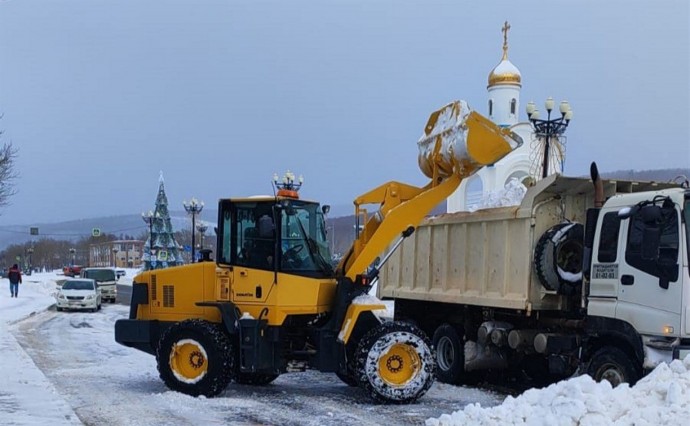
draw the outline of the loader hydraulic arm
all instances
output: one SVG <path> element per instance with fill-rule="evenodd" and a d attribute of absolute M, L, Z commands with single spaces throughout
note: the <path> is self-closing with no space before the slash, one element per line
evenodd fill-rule
<path fill-rule="evenodd" d="M 509 130 L 501 128 L 479 114 L 470 110 L 464 102 L 456 101 L 431 114 L 425 130 L 425 134 L 418 143 L 420 150 L 419 165 L 431 180 L 425 187 L 418 187 L 394 181 L 386 183 L 356 198 L 354 202 L 358 234 L 347 254 L 338 265 L 338 271 L 353 281 L 406 229 L 417 226 L 432 209 L 452 194 L 464 179 L 486 165 L 495 163 L 523 143 L 521 138 Z M 378 210 L 370 218 L 363 206 L 369 204 L 379 204 Z M 363 227 L 358 226 L 363 221 Z"/>

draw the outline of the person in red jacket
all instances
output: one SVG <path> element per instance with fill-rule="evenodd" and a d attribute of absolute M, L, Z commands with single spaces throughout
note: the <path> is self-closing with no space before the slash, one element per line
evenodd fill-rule
<path fill-rule="evenodd" d="M 14 264 L 8 272 L 8 278 L 10 282 L 10 286 L 11 296 L 16 298 L 18 295 L 18 286 L 22 281 L 21 273 L 19 269 L 17 264 Z"/>

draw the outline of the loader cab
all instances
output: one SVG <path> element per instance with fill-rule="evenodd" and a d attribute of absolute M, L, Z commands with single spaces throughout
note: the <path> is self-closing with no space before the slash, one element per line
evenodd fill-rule
<path fill-rule="evenodd" d="M 283 197 L 263 197 L 233 200 L 221 200 L 219 204 L 219 227 L 218 231 L 219 265 L 235 266 L 267 271 L 317 278 L 333 277 L 333 272 L 329 260 L 331 255 L 327 239 L 324 212 L 318 203 Z"/>

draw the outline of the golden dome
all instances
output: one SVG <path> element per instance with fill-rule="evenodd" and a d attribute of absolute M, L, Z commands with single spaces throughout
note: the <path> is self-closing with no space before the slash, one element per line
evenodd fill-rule
<path fill-rule="evenodd" d="M 488 79 L 488 87 L 499 85 L 516 85 L 521 86 L 521 76 L 520 72 L 508 59 L 508 55 L 507 32 L 510 27 L 506 21 L 502 30 L 504 34 L 503 53 L 501 62 L 490 72 Z"/>

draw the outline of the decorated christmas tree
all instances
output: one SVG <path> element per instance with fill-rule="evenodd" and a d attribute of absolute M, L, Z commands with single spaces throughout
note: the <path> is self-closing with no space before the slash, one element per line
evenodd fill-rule
<path fill-rule="evenodd" d="M 180 253 L 181 248 L 175 240 L 168 209 L 168 201 L 165 193 L 163 176 L 161 171 L 159 182 L 159 188 L 155 204 L 155 211 L 142 214 L 144 220 L 149 227 L 149 237 L 144 246 L 144 253 L 143 257 L 145 270 L 165 268 L 184 264 Z"/>

